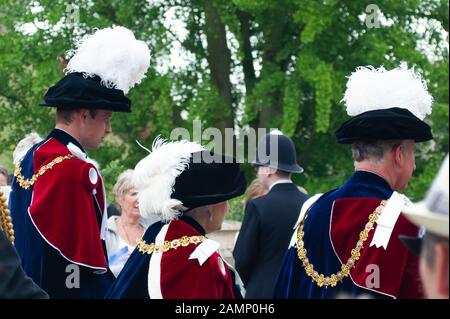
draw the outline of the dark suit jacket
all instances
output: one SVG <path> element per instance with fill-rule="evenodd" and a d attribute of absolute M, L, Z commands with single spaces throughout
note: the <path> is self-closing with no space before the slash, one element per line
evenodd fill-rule
<path fill-rule="evenodd" d="M 0 229 L 0 299 L 9 299 L 48 298 L 48 295 L 40 288 L 28 277 L 25 274 L 21 267 L 21 263 L 16 251 L 3 232 Z"/>
<path fill-rule="evenodd" d="M 268 194 L 250 201 L 246 206 L 244 218 L 233 253 L 236 268 L 242 279 L 246 289 L 246 298 L 272 298 L 275 284 L 282 262 L 292 236 L 294 226 L 298 218 L 302 206 L 308 196 L 300 192 L 295 184 L 291 183 L 275 184 Z"/>

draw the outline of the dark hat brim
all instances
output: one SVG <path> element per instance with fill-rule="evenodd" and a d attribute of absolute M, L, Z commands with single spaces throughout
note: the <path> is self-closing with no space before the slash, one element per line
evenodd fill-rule
<path fill-rule="evenodd" d="M 290 173 L 301 173 L 305 170 L 300 165 L 296 164 L 288 165 L 289 164 L 277 163 L 263 163 L 257 160 L 256 160 L 251 163 L 252 164 L 258 166 L 264 166 L 276 169 L 282 171 Z"/>
<path fill-rule="evenodd" d="M 40 104 L 41 106 L 79 108 L 110 110 L 116 112 L 131 112 L 131 101 L 125 96 L 123 91 L 113 88 L 107 88 L 100 83 L 100 78 L 96 77 L 85 77 L 80 73 L 70 73 L 49 89 Z"/>
<path fill-rule="evenodd" d="M 193 154 L 189 167 L 180 174 L 175 180 L 174 191 L 171 197 L 180 200 L 187 209 L 193 209 L 198 207 L 220 203 L 244 194 L 247 184 L 245 175 L 240 169 L 240 167 L 236 160 L 225 156 L 204 151 L 201 154 L 202 161 L 198 163 L 192 160 L 201 157 L 196 157 L 196 153 Z M 205 154 L 210 157 L 215 156 L 215 162 L 204 162 Z"/>
<path fill-rule="evenodd" d="M 422 243 L 423 239 L 422 237 L 415 237 L 400 235 L 399 238 L 406 248 L 416 256 L 420 256 L 422 247 Z"/>
<path fill-rule="evenodd" d="M 394 107 L 389 109 L 368 111 L 358 115 L 343 123 L 335 133 L 338 143 L 345 144 L 350 144 L 362 140 L 382 140 L 405 139 L 411 139 L 417 142 L 423 142 L 433 139 L 430 126 L 426 123 L 415 116 L 408 110 L 401 108 Z"/>

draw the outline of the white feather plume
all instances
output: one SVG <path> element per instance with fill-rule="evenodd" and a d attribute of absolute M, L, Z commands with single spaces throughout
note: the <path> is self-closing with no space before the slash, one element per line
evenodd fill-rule
<path fill-rule="evenodd" d="M 13 152 L 13 162 L 15 166 L 19 166 L 22 160 L 30 148 L 34 145 L 42 141 L 43 140 L 36 132 L 32 132 L 28 134 L 21 140 L 20 140 L 15 149 Z"/>
<path fill-rule="evenodd" d="M 150 51 L 147 45 L 142 41 L 136 40 L 132 31 L 124 27 L 118 26 L 116 27 L 100 29 L 93 34 L 84 38 L 79 44 L 75 54 L 70 60 L 66 69 L 67 73 L 78 72 L 82 72 L 89 76 L 98 75 L 102 80 L 102 84 L 109 88 L 114 87 L 121 90 L 126 94 L 135 84 L 139 84 L 144 77 L 150 62 Z"/>
<path fill-rule="evenodd" d="M 347 108 L 347 113 L 351 116 L 355 116 L 367 111 L 392 108 L 397 107 L 407 109 L 420 119 L 423 120 L 425 116 L 431 113 L 431 106 L 433 102 L 433 97 L 428 93 L 426 82 L 412 69 L 408 69 L 406 64 L 402 63 L 400 67 L 388 71 L 381 67 L 377 69 L 371 66 L 365 67 L 359 67 L 351 75 L 347 83 L 347 87 L 343 100 Z"/>
<path fill-rule="evenodd" d="M 133 183 L 139 193 L 139 205 L 141 216 L 148 219 L 152 215 L 156 215 L 164 222 L 168 222 L 179 216 L 183 203 L 176 199 L 171 198 L 176 177 L 180 175 L 188 166 L 191 154 L 206 149 L 201 145 L 194 142 L 185 141 L 167 142 L 163 139 L 158 137 L 154 141 L 152 147 L 152 151 L 136 165 L 133 176 Z"/>

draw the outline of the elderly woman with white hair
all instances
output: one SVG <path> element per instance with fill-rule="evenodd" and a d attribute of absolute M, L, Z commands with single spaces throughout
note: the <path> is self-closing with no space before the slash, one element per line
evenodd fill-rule
<path fill-rule="evenodd" d="M 218 252 L 219 244 L 206 237 L 208 233 L 219 230 L 229 207 L 227 201 L 244 193 L 246 186 L 246 178 L 235 160 L 205 151 L 201 145 L 186 141 L 165 143 L 161 140 L 156 140 L 151 153 L 137 164 L 135 171 L 135 180 L 139 195 L 140 210 L 143 216 L 156 215 L 162 220 L 149 227 L 137 247 L 128 260 L 123 270 L 105 297 L 115 299 L 196 299 L 200 298 L 215 299 L 232 299 L 241 297 L 243 293 L 238 275 L 223 259 Z"/>
<path fill-rule="evenodd" d="M 105 240 L 108 256 L 109 267 L 115 276 L 117 277 L 131 253 L 135 249 L 138 240 L 142 237 L 147 226 L 152 222 L 156 221 L 156 217 L 152 220 L 142 219 L 139 210 L 138 193 L 133 184 L 133 170 L 129 169 L 121 173 L 113 189 L 115 200 L 120 209 L 120 216 L 111 216 L 108 220 Z"/>

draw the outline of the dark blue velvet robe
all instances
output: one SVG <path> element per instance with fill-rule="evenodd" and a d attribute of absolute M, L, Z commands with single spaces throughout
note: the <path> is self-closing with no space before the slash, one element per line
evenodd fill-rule
<path fill-rule="evenodd" d="M 103 298 L 114 280 L 114 276 L 109 270 L 102 274 L 95 273 L 93 269 L 79 266 L 79 288 L 73 286 L 78 282 L 70 276 L 75 274 L 73 264 L 66 259 L 53 247 L 47 243 L 37 230 L 29 216 L 28 210 L 33 194 L 33 188 L 26 190 L 20 187 L 14 177 L 9 203 L 15 231 L 15 246 L 22 261 L 22 266 L 25 272 L 37 284 L 49 294 L 50 298 L 76 299 L 85 298 L 89 299 Z M 34 173 L 33 160 L 34 151 L 49 138 L 54 138 L 66 146 L 70 141 L 83 151 L 82 147 L 73 137 L 61 130 L 54 129 L 44 141 L 33 146 L 27 153 L 21 163 L 22 170 L 21 174 L 29 179 Z M 83 236 L 83 229 L 73 229 L 73 236 Z M 101 212 L 97 212 L 98 225 L 101 226 Z M 68 193 L 63 196 L 70 196 Z"/>
<path fill-rule="evenodd" d="M 312 207 L 304 225 L 304 245 L 307 250 L 309 259 L 319 273 L 328 275 L 340 271 L 341 265 L 333 250 L 329 237 L 330 223 L 330 217 L 333 203 L 336 199 L 345 198 L 358 198 L 365 197 L 370 198 L 387 199 L 392 195 L 393 191 L 385 180 L 376 174 L 364 171 L 356 171 L 344 185 L 323 195 Z M 378 298 L 383 297 L 356 286 L 348 276 L 335 287 L 318 287 L 306 273 L 297 255 L 297 247 L 289 247 L 279 274 L 274 293 L 274 298 L 283 299 L 310 298 L 335 298 L 336 294 L 343 293 L 348 297 L 355 297 L 365 294 Z"/>

